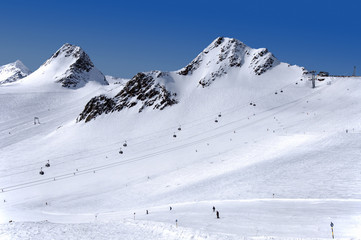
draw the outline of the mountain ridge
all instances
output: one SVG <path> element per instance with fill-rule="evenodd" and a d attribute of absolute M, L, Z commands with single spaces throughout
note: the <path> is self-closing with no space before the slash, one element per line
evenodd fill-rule
<path fill-rule="evenodd" d="M 138 73 L 130 80 L 126 84 L 122 90 L 113 98 L 106 97 L 105 95 L 93 97 L 85 107 L 84 110 L 77 119 L 78 123 L 84 119 L 86 123 L 100 115 L 122 110 L 126 108 L 132 108 L 138 105 L 138 112 L 142 112 L 146 108 L 151 106 L 153 110 L 157 109 L 162 110 L 167 107 L 177 104 L 181 101 L 179 95 L 188 91 L 182 90 L 186 84 L 190 90 L 200 86 L 203 88 L 210 87 L 216 79 L 225 78 L 230 78 L 230 72 L 240 72 L 247 77 L 254 77 L 261 76 L 272 69 L 278 66 L 281 62 L 270 52 L 266 48 L 252 49 L 239 40 L 232 38 L 218 37 L 199 54 L 187 65 L 180 70 L 167 72 L 158 71 L 144 72 Z"/>

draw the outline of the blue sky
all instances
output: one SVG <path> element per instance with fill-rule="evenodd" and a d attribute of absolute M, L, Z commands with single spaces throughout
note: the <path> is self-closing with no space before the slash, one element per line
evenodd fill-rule
<path fill-rule="evenodd" d="M 332 1 L 308 1 L 275 0 L 231 1 L 194 0 L 172 1 L 114 1 L 106 0 L 98 1 L 90 0 L 86 1 L 26 0 L 1 1 L 0 12 L 0 66 L 19 59 L 32 70 L 35 70 L 59 48 L 66 42 L 81 46 L 89 55 L 94 63 L 104 74 L 122 77 L 131 77 L 140 71 L 161 70 L 168 71 L 180 69 L 188 63 L 218 36 L 233 37 L 254 48 L 266 47 L 281 61 L 303 66 L 310 70 L 325 71 L 335 74 L 351 74 L 355 64 L 361 76 L 361 1 L 354 0 Z"/>

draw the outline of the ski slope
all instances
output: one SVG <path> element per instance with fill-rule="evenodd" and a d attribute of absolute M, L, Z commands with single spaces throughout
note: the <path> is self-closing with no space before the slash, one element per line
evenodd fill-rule
<path fill-rule="evenodd" d="M 79 89 L 64 89 L 44 79 L 36 85 L 26 84 L 26 77 L 21 82 L 0 87 L 0 220 L 0 239 L 325 239 L 331 237 L 330 221 L 334 222 L 336 239 L 361 239 L 361 164 L 359 159 L 361 146 L 360 105 L 361 77 L 345 78 L 328 77 L 314 89 L 297 67 L 282 63 L 262 76 L 245 77 L 244 73 L 230 71 L 207 88 L 200 88 L 184 77 L 184 85 L 172 85 L 178 91 L 181 87 L 180 103 L 161 111 L 129 109 L 100 116 L 87 123 L 75 121 L 91 97 L 106 93 L 109 97 L 117 94 L 124 84 L 103 85 L 91 81 Z M 222 217 L 217 220 L 212 210 L 214 205 Z M 40 124 L 34 124 L 33 118 L 38 116 Z M 44 166 L 49 159 L 50 169 Z M 41 166 L 45 174 L 39 175 Z"/>

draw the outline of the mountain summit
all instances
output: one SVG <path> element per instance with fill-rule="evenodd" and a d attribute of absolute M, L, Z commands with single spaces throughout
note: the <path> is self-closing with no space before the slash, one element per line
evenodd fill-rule
<path fill-rule="evenodd" d="M 280 63 L 266 48 L 252 49 L 239 40 L 231 38 L 220 37 L 216 39 L 206 48 L 190 63 L 185 67 L 178 71 L 179 76 L 180 75 L 188 76 L 198 72 L 200 78 L 199 83 L 203 86 L 209 86 L 216 78 L 227 74 L 227 70 L 231 68 L 245 68 L 249 70 L 249 74 L 261 75 L 273 67 Z"/>
<path fill-rule="evenodd" d="M 21 84 L 30 87 L 38 87 L 42 85 L 45 85 L 51 88 L 56 87 L 60 84 L 65 88 L 77 89 L 83 87 L 89 82 L 95 82 L 104 85 L 108 85 L 104 75 L 98 70 L 83 49 L 78 46 L 66 43 L 50 57 L 47 61 L 31 74 L 21 80 Z"/>
<path fill-rule="evenodd" d="M 129 80 L 121 91 L 113 97 L 102 95 L 92 98 L 86 105 L 83 111 L 79 116 L 77 121 L 89 121 L 104 113 L 105 114 L 116 111 L 121 111 L 126 108 L 131 108 L 141 112 L 146 109 L 161 110 L 165 108 L 179 103 L 192 104 L 190 101 L 197 101 L 211 95 L 202 89 L 211 89 L 214 94 L 213 99 L 219 97 L 217 92 L 230 88 L 228 87 L 241 89 L 234 98 L 237 98 L 240 92 L 247 87 L 259 86 L 263 84 L 272 84 L 268 79 L 270 74 L 281 75 L 288 79 L 292 76 L 302 74 L 302 70 L 300 67 L 290 68 L 290 65 L 278 61 L 275 56 L 265 48 L 255 49 L 249 47 L 237 39 L 231 38 L 220 37 L 216 39 L 207 47 L 191 62 L 186 66 L 178 71 L 168 72 L 155 71 L 138 73 L 130 80 Z M 275 82 L 274 86 L 280 85 L 283 80 L 278 79 L 279 83 Z M 206 104 L 211 104 L 208 99 Z"/>
<path fill-rule="evenodd" d="M 96 81 L 102 84 L 108 85 L 104 75 L 98 70 L 97 70 L 87 54 L 78 46 L 66 43 L 57 51 L 42 65 L 40 69 L 45 70 L 55 71 L 54 78 L 56 82 L 61 83 L 63 87 L 72 88 L 76 88 L 80 87 L 84 85 L 89 81 Z"/>
<path fill-rule="evenodd" d="M 32 72 L 19 60 L 16 60 L 15 62 L 0 66 L 0 84 L 2 84 L 14 82 L 27 76 Z"/>

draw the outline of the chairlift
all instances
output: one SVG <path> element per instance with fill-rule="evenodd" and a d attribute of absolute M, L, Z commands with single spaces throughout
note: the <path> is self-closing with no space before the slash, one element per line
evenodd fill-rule
<path fill-rule="evenodd" d="M 283 93 L 283 90 L 279 91 L 282 93 Z"/>
<path fill-rule="evenodd" d="M 251 107 L 253 104 L 251 101 L 250 103 Z"/>
<path fill-rule="evenodd" d="M 45 165 L 46 167 L 50 167 L 49 159 L 48 161 Z"/>
<path fill-rule="evenodd" d="M 254 106 L 256 106 L 255 102 L 253 105 Z"/>
<path fill-rule="evenodd" d="M 220 112 L 218 116 L 219 117 L 221 117 L 222 116 Z"/>
<path fill-rule="evenodd" d="M 44 170 L 43 172 L 42 167 L 39 173 L 40 175 L 44 175 Z"/>
<path fill-rule="evenodd" d="M 178 131 L 181 131 L 181 126 L 179 126 L 178 129 Z"/>
<path fill-rule="evenodd" d="M 175 133 L 174 132 L 173 136 L 175 139 L 177 137 Z"/>
<path fill-rule="evenodd" d="M 276 90 L 275 94 L 277 95 L 278 94 Z"/>
<path fill-rule="evenodd" d="M 125 147 L 127 147 L 127 142 L 125 141 L 123 145 Z"/>
<path fill-rule="evenodd" d="M 123 154 L 123 152 L 121 148 L 120 147 L 119 154 Z"/>
<path fill-rule="evenodd" d="M 218 121 L 219 120 L 215 119 L 215 122 L 218 123 Z"/>

